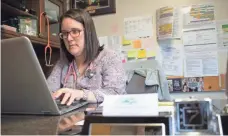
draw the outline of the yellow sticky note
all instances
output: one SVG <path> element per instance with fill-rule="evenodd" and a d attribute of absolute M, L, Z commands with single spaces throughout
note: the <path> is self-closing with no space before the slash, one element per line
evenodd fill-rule
<path fill-rule="evenodd" d="M 136 40 L 134 41 L 133 42 L 133 46 L 135 49 L 140 48 L 141 48 L 141 40 Z"/>
<path fill-rule="evenodd" d="M 156 56 L 156 52 L 152 50 L 147 51 L 149 50 L 147 50 L 146 54 L 148 59 L 148 57 L 155 57 Z"/>
<path fill-rule="evenodd" d="M 136 58 L 138 54 L 138 52 L 134 50 L 130 50 L 132 51 L 128 51 L 127 54 L 128 58 Z"/>
<path fill-rule="evenodd" d="M 122 38 L 122 44 L 123 46 L 130 45 L 131 45 L 131 40 L 126 40 L 124 36 Z"/>
<path fill-rule="evenodd" d="M 138 57 L 136 58 L 143 59 L 141 58 L 146 58 L 146 50 L 142 49 L 143 50 L 139 50 L 138 53 Z"/>

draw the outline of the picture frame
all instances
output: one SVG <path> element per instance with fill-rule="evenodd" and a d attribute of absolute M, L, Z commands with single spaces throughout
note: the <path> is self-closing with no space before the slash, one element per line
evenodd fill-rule
<path fill-rule="evenodd" d="M 72 8 L 77 8 L 86 10 L 91 16 L 105 15 L 108 14 L 116 13 L 116 0 L 72 0 Z"/>

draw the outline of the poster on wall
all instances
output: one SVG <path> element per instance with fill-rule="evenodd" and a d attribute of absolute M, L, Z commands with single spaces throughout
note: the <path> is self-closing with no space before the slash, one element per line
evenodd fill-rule
<path fill-rule="evenodd" d="M 169 90 L 171 93 L 186 92 L 198 92 L 205 91 L 204 84 L 204 78 L 202 77 L 190 77 L 188 78 L 182 78 L 172 79 L 168 79 L 168 84 Z"/>
<path fill-rule="evenodd" d="M 158 39 L 171 38 L 172 38 L 173 28 L 172 30 L 173 24 L 173 18 L 174 8 L 172 7 L 164 7 L 157 10 L 157 35 Z"/>
<path fill-rule="evenodd" d="M 181 14 L 178 8 L 175 8 L 173 7 L 168 6 L 166 7 L 161 8 L 156 11 L 156 17 L 157 21 L 156 23 L 157 37 L 159 40 L 163 39 L 180 38 L 181 26 Z"/>
<path fill-rule="evenodd" d="M 124 35 L 127 40 L 133 40 L 143 38 L 151 38 L 153 33 L 152 18 L 152 16 L 137 16 L 139 17 L 134 17 L 124 18 Z"/>
<path fill-rule="evenodd" d="M 212 4 L 200 4 L 198 5 L 194 5 L 183 7 L 182 12 L 183 12 L 183 16 L 184 26 L 190 26 L 195 25 L 193 26 L 200 25 L 211 24 L 215 22 L 215 6 Z"/>
<path fill-rule="evenodd" d="M 220 21 L 216 21 L 217 30 L 218 34 L 218 43 L 219 47 L 228 47 L 228 20 L 218 20 Z"/>

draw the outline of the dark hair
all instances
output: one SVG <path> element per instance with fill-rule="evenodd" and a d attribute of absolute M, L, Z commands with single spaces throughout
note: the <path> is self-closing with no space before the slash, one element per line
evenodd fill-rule
<path fill-rule="evenodd" d="M 61 16 L 60 21 L 60 32 L 63 19 L 66 18 L 70 18 L 75 20 L 79 22 L 83 25 L 84 29 L 85 46 L 83 51 L 85 59 L 84 63 L 88 63 L 92 62 L 103 48 L 104 47 L 100 47 L 100 46 L 96 32 L 95 28 L 94 23 L 91 16 L 85 11 L 81 9 L 70 9 Z M 67 50 L 63 41 L 63 39 L 60 39 L 61 47 L 68 61 L 71 62 L 74 58 L 74 56 L 70 54 Z"/>

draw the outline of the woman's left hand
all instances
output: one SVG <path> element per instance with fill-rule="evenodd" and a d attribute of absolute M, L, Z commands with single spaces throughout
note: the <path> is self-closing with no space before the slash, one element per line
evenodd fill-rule
<path fill-rule="evenodd" d="M 62 88 L 53 93 L 54 98 L 57 99 L 61 96 L 63 96 L 61 100 L 61 104 L 65 104 L 69 106 L 70 105 L 75 101 L 73 100 L 81 100 L 79 99 L 83 98 L 83 92 L 82 90 L 78 90 L 67 88 Z"/>

